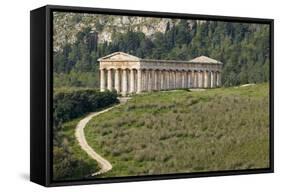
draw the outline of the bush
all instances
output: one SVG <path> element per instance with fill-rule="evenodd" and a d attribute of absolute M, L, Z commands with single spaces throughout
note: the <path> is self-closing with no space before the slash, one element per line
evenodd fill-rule
<path fill-rule="evenodd" d="M 92 89 L 60 89 L 54 91 L 53 102 L 53 116 L 55 125 L 80 116 L 88 112 L 92 112 L 104 107 L 109 106 L 113 104 L 118 102 L 117 97 L 117 93 L 108 91 L 102 92 Z"/>

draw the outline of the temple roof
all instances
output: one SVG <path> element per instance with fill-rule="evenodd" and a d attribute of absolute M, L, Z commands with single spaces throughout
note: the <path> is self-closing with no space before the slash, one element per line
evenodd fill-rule
<path fill-rule="evenodd" d="M 115 52 L 113 53 L 98 59 L 98 61 L 106 60 L 121 61 L 139 61 L 142 59 L 140 58 L 135 56 L 122 52 Z"/>
<path fill-rule="evenodd" d="M 198 57 L 197 57 L 191 60 L 189 60 L 189 62 L 194 63 L 208 63 L 221 64 L 222 62 L 216 60 L 205 56 L 200 56 Z"/>
<path fill-rule="evenodd" d="M 186 63 L 195 63 L 218 64 L 222 64 L 222 62 L 216 60 L 208 57 L 206 56 L 200 56 L 188 61 L 178 60 L 163 60 L 147 59 L 143 59 L 123 52 L 115 52 L 113 53 L 103 57 L 99 58 L 98 61 L 145 61 L 150 62 L 167 62 Z"/>

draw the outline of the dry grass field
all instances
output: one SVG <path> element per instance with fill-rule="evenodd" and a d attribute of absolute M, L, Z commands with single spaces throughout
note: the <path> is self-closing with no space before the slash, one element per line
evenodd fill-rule
<path fill-rule="evenodd" d="M 211 89 L 206 91 L 190 92 L 186 90 L 181 90 L 162 92 L 146 93 L 134 96 L 127 103 L 108 112 L 96 117 L 89 122 L 85 129 L 85 133 L 88 143 L 98 152 L 111 162 L 113 170 L 99 177 L 127 176 L 174 173 L 249 169 L 269 167 L 269 84 L 260 84 L 255 86 Z"/>

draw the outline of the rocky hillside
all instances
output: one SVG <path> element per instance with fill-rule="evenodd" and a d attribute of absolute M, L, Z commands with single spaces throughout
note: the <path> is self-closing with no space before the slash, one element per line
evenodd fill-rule
<path fill-rule="evenodd" d="M 152 37 L 155 32 L 165 32 L 167 25 L 171 27 L 180 21 L 177 19 L 169 19 L 146 17 L 117 16 L 94 14 L 77 13 L 73 13 L 56 12 L 54 15 L 54 49 L 59 50 L 66 43 L 71 43 L 75 42 L 76 38 L 76 34 L 86 28 L 90 27 L 93 31 L 98 33 L 98 42 L 111 42 L 112 34 L 116 32 L 125 32 L 129 30 L 136 31 L 141 31 L 149 37 Z M 189 21 L 190 25 L 188 26 L 193 26 L 194 21 Z"/>

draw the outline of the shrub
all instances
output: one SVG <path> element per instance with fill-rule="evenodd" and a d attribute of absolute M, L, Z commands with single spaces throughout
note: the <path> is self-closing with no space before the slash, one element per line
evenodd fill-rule
<path fill-rule="evenodd" d="M 102 92 L 92 89 L 62 89 L 54 91 L 53 102 L 53 111 L 54 123 L 55 125 L 80 116 L 88 112 L 95 111 L 99 109 L 113 104 L 118 102 L 117 97 L 117 93 L 108 91 Z"/>

